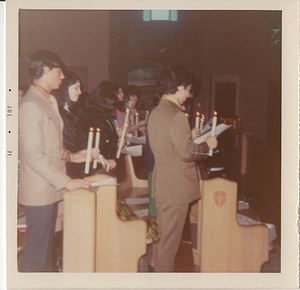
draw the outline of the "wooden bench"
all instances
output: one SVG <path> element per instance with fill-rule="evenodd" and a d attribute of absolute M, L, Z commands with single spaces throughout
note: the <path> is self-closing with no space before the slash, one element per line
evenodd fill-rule
<path fill-rule="evenodd" d="M 191 206 L 190 217 L 191 226 L 196 225 L 197 229 L 196 242 L 193 248 L 194 262 L 196 267 L 200 268 L 200 272 L 259 272 L 263 263 L 269 260 L 269 231 L 268 227 L 264 225 L 242 226 L 237 221 L 237 183 L 222 178 L 208 179 L 204 180 L 202 176 L 206 174 L 202 166 L 202 170 L 198 170 L 200 182 L 201 199 Z"/>
<path fill-rule="evenodd" d="M 64 202 L 64 243 L 63 258 L 64 262 L 63 269 L 64 272 L 138 272 L 138 265 L 140 257 L 146 253 L 147 226 L 145 221 L 140 220 L 122 221 L 118 218 L 116 209 L 117 201 L 117 185 L 109 186 L 96 187 L 89 190 L 81 189 L 70 191 L 65 193 Z M 97 175 L 86 178 L 89 182 L 103 180 L 111 178 L 110 176 L 100 175 Z"/>

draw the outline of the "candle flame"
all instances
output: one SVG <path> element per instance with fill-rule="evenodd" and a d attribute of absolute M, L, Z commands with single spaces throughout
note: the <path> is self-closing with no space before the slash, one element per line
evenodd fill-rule
<path fill-rule="evenodd" d="M 129 114 L 129 108 L 126 109 L 126 114 Z"/>
<path fill-rule="evenodd" d="M 147 114 L 149 114 L 149 111 L 146 111 Z"/>
<path fill-rule="evenodd" d="M 90 132 L 93 132 L 94 130 L 94 128 L 92 127 L 90 127 Z"/>
<path fill-rule="evenodd" d="M 188 117 L 189 115 L 186 113 L 185 115 Z"/>
<path fill-rule="evenodd" d="M 200 113 L 198 112 L 195 114 L 198 116 L 200 116 Z"/>
<path fill-rule="evenodd" d="M 100 132 L 100 128 L 97 128 L 97 132 Z"/>
<path fill-rule="evenodd" d="M 217 112 L 215 110 L 214 112 L 214 116 L 217 116 Z"/>
<path fill-rule="evenodd" d="M 137 114 L 136 112 L 136 116 L 139 116 L 138 112 Z"/>

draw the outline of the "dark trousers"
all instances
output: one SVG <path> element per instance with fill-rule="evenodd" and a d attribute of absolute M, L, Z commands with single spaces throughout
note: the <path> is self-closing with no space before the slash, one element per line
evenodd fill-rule
<path fill-rule="evenodd" d="M 27 224 L 26 233 L 26 242 L 21 254 L 19 264 L 19 272 L 51 272 L 52 245 L 55 232 L 55 228 L 57 215 L 58 202 L 50 205 L 44 206 L 25 206 L 26 226 Z"/>
<path fill-rule="evenodd" d="M 157 221 L 160 227 L 161 231 L 161 237 L 159 241 L 155 244 L 154 251 L 154 272 L 174 272 L 175 264 L 175 258 L 179 248 L 181 241 L 189 204 L 163 204 L 156 201 L 157 211 Z"/>

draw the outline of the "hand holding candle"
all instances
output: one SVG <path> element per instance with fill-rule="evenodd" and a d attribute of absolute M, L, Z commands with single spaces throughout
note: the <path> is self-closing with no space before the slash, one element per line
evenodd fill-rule
<path fill-rule="evenodd" d="M 98 127 L 97 130 L 95 140 L 95 148 L 98 149 L 99 149 L 100 139 L 100 130 Z M 97 167 L 97 161 L 95 158 L 93 161 L 93 168 L 96 169 Z"/>
<path fill-rule="evenodd" d="M 90 163 L 91 153 L 93 138 L 93 134 L 94 134 L 93 132 L 94 130 L 91 126 L 90 131 L 88 135 L 88 138 L 87 153 L 85 167 L 85 174 L 88 174 L 89 173 Z"/>
<path fill-rule="evenodd" d="M 211 136 L 214 137 L 216 132 L 217 118 L 217 113 L 215 110 L 212 122 L 212 125 Z M 213 149 L 210 149 L 209 152 L 209 156 L 212 156 L 213 154 Z"/>

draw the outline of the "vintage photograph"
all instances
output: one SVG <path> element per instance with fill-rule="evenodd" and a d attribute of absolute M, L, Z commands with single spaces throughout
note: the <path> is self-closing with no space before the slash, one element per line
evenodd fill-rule
<path fill-rule="evenodd" d="M 15 288 L 206 288 L 221 287 L 242 288 L 297 287 L 298 260 L 297 237 L 297 209 L 298 199 L 295 156 L 297 138 L 287 139 L 287 129 L 298 131 L 290 121 L 297 120 L 297 41 L 293 44 L 294 17 L 298 17 L 293 8 L 298 9 L 297 1 L 290 1 L 290 6 L 279 0 L 275 5 L 245 5 L 210 6 L 204 0 L 190 7 L 171 5 L 146 6 L 144 2 L 138 7 L 122 4 L 109 5 L 92 1 L 79 4 L 68 1 L 52 2 L 7 0 L 7 14 L 12 18 L 7 21 L 7 72 L 7 169 L 12 178 L 7 184 L 9 195 L 7 211 L 8 269 L 8 286 Z M 224 280 L 210 279 L 228 273 Z"/>

